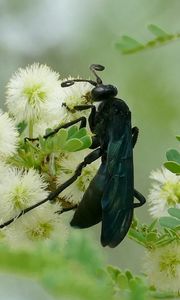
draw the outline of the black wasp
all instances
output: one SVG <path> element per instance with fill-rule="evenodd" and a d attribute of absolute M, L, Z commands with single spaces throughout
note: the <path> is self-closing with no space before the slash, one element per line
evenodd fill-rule
<path fill-rule="evenodd" d="M 95 176 L 91 182 L 75 212 L 70 224 L 75 227 L 82 228 L 86 228 L 94 225 L 102 221 L 101 238 L 101 242 L 103 246 L 116 247 L 123 239 L 127 233 L 132 222 L 134 208 L 142 206 L 145 202 L 145 198 L 134 187 L 133 162 L 133 148 L 136 143 L 138 135 L 138 128 L 131 125 L 131 113 L 127 105 L 123 100 L 116 98 L 118 92 L 116 87 L 112 85 L 104 85 L 96 72 L 104 70 L 104 66 L 94 64 L 89 67 L 96 77 L 96 81 L 79 79 L 70 80 L 62 83 L 62 87 L 68 87 L 78 81 L 83 81 L 90 82 L 94 87 L 91 92 L 92 102 L 100 102 L 98 109 L 93 105 L 81 105 L 73 107 L 76 110 L 83 110 L 91 108 L 91 112 L 88 119 L 90 128 L 94 135 L 92 144 L 90 148 L 95 150 L 90 153 L 78 167 L 75 172 L 74 179 L 81 174 L 82 168 L 101 157 L 101 165 Z M 86 119 L 83 117 L 75 121 L 81 121 L 80 127 L 86 126 Z M 134 196 L 140 202 L 134 204 Z"/>

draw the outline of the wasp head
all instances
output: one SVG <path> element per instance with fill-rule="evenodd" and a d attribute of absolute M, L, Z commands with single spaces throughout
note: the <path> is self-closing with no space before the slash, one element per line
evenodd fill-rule
<path fill-rule="evenodd" d="M 108 85 L 100 84 L 98 85 L 94 88 L 92 89 L 91 93 L 93 101 L 97 101 L 97 102 L 99 101 L 108 100 L 108 99 L 116 96 L 118 92 L 116 87 L 112 86 L 114 85 Z"/>
<path fill-rule="evenodd" d="M 72 85 L 76 82 L 88 82 L 94 86 L 95 86 L 91 91 L 92 100 L 95 101 L 103 101 L 107 100 L 116 96 L 118 92 L 116 87 L 112 85 L 104 85 L 102 82 L 101 78 L 97 75 L 96 71 L 102 71 L 106 68 L 104 66 L 97 64 L 92 64 L 90 67 L 90 69 L 96 78 L 96 81 L 84 79 L 75 79 L 66 81 L 61 84 L 62 87 L 67 87 Z"/>

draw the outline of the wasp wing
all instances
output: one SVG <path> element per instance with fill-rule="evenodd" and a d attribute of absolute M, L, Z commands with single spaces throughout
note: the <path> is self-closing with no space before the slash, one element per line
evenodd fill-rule
<path fill-rule="evenodd" d="M 128 123 L 124 128 L 123 134 L 114 140 L 113 135 L 108 147 L 107 156 L 107 164 L 108 172 L 107 181 L 104 192 L 102 198 L 102 219 L 101 242 L 104 247 L 105 246 L 115 247 L 120 243 L 127 233 L 132 221 L 133 213 L 133 199 L 134 189 L 133 170 L 132 141 L 131 128 Z M 118 137 L 117 130 L 116 132 L 116 137 Z"/>
<path fill-rule="evenodd" d="M 90 183 L 90 184 L 85 193 L 77 209 L 76 210 L 74 215 L 70 223 L 72 225 L 70 226 L 81 228 L 86 228 L 94 225 L 98 223 L 102 220 L 102 214 L 101 199 L 104 191 L 106 175 L 106 165 L 102 164 L 99 169 L 96 175 Z"/>

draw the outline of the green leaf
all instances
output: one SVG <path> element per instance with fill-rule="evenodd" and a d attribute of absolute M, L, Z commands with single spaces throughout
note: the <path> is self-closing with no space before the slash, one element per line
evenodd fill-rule
<path fill-rule="evenodd" d="M 168 216 L 166 217 L 161 217 L 159 220 L 159 222 L 161 226 L 173 229 L 180 226 L 180 220 L 178 220 L 172 217 L 168 217 Z"/>
<path fill-rule="evenodd" d="M 180 209 L 176 208 L 169 208 L 168 211 L 169 214 L 174 217 L 178 219 L 180 219 Z"/>
<path fill-rule="evenodd" d="M 129 280 L 129 285 L 132 290 L 136 289 L 137 285 L 137 280 L 136 282 L 135 278 L 133 278 Z"/>
<path fill-rule="evenodd" d="M 128 53 L 132 51 L 132 50 L 135 51 L 135 49 L 138 50 L 143 48 L 144 47 L 143 44 L 140 43 L 136 40 L 128 36 L 125 36 L 125 35 L 121 37 L 120 41 L 116 43 L 116 47 L 120 50 L 123 52 L 121 53 Z"/>
<path fill-rule="evenodd" d="M 148 242 L 152 242 L 157 240 L 157 233 L 153 232 L 151 232 L 147 234 L 146 238 Z"/>
<path fill-rule="evenodd" d="M 54 131 L 52 130 L 54 129 L 48 128 L 47 128 L 45 132 L 45 135 L 49 134 Z"/>
<path fill-rule="evenodd" d="M 116 281 L 119 274 L 120 275 L 121 274 L 121 270 L 113 266 L 109 265 L 107 266 L 107 270 L 113 280 Z"/>
<path fill-rule="evenodd" d="M 68 140 L 63 146 L 62 149 L 66 151 L 73 152 L 78 150 L 82 148 L 83 144 L 80 140 L 76 139 L 70 139 L 72 140 Z"/>
<path fill-rule="evenodd" d="M 180 153 L 175 149 L 171 149 L 166 152 L 166 156 L 168 161 L 173 161 L 177 163 L 178 164 L 180 164 Z"/>
<path fill-rule="evenodd" d="M 28 124 L 24 121 L 21 122 L 17 125 L 17 129 L 19 133 L 19 134 L 23 134 L 21 133 L 26 129 L 27 125 Z"/>
<path fill-rule="evenodd" d="M 128 279 L 129 280 L 133 278 L 133 276 L 130 270 L 126 270 L 125 272 L 126 276 Z"/>
<path fill-rule="evenodd" d="M 44 150 L 48 153 L 50 153 L 54 151 L 54 145 L 55 147 L 54 139 L 55 138 L 51 137 L 47 139 L 46 140 Z"/>
<path fill-rule="evenodd" d="M 164 165 L 167 169 L 173 173 L 178 174 L 180 174 L 180 164 L 177 163 L 173 161 L 167 161 L 169 162 L 165 162 Z"/>
<path fill-rule="evenodd" d="M 176 136 L 176 138 L 179 142 L 180 140 L 180 136 Z"/>
<path fill-rule="evenodd" d="M 58 144 L 62 146 L 64 145 L 68 137 L 68 130 L 66 129 L 60 129 L 60 131 L 58 133 Z"/>
<path fill-rule="evenodd" d="M 129 284 L 128 283 L 128 277 L 127 279 L 126 275 L 122 274 L 119 274 L 117 277 L 117 281 L 116 281 L 120 288 L 123 289 L 127 289 Z"/>
<path fill-rule="evenodd" d="M 68 130 L 68 139 L 75 135 L 78 131 L 78 129 L 79 129 L 77 125 L 75 125 L 71 126 Z"/>
<path fill-rule="evenodd" d="M 39 144 L 41 149 L 43 149 L 45 146 L 46 140 L 41 136 L 39 136 Z"/>
<path fill-rule="evenodd" d="M 151 231 L 152 231 L 157 223 L 157 219 L 156 219 L 149 225 L 148 230 Z"/>
<path fill-rule="evenodd" d="M 79 140 L 83 143 L 83 146 L 78 150 L 82 150 L 90 147 L 92 143 L 92 141 L 91 136 L 87 135 L 88 136 L 85 136 Z"/>
<path fill-rule="evenodd" d="M 88 133 L 86 129 L 87 128 L 82 128 L 72 137 L 80 139 L 81 138 L 87 135 L 88 135 Z"/>
<path fill-rule="evenodd" d="M 149 24 L 151 25 L 147 25 L 149 26 L 147 27 L 150 32 L 157 37 L 164 38 L 169 37 L 169 34 L 167 33 L 159 27 L 153 24 Z"/>
<path fill-rule="evenodd" d="M 132 229 L 134 228 L 131 228 L 128 233 L 128 236 L 131 238 L 136 239 L 134 240 L 141 242 L 139 243 L 144 244 L 146 243 L 146 239 L 144 235 L 140 232 L 137 232 L 139 231 Z"/>

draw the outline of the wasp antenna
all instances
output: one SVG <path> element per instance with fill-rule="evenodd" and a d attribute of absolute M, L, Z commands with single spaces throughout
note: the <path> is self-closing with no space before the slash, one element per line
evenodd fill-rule
<path fill-rule="evenodd" d="M 92 64 L 90 67 L 91 71 L 93 69 L 97 71 L 102 71 L 106 68 L 105 67 L 99 64 Z"/>
<path fill-rule="evenodd" d="M 102 82 L 101 78 L 97 75 L 96 71 L 102 71 L 106 68 L 104 66 L 97 64 L 92 64 L 90 67 L 90 69 L 95 76 L 97 80 L 97 84 L 102 84 Z"/>
<path fill-rule="evenodd" d="M 61 87 L 68 87 L 74 84 L 74 80 L 69 80 L 61 83 Z"/>
<path fill-rule="evenodd" d="M 69 80 L 61 83 L 61 87 L 68 87 L 72 85 L 76 82 L 87 82 L 93 85 L 93 86 L 97 86 L 97 83 L 96 82 L 92 80 L 80 79 L 71 79 L 73 80 Z"/>

